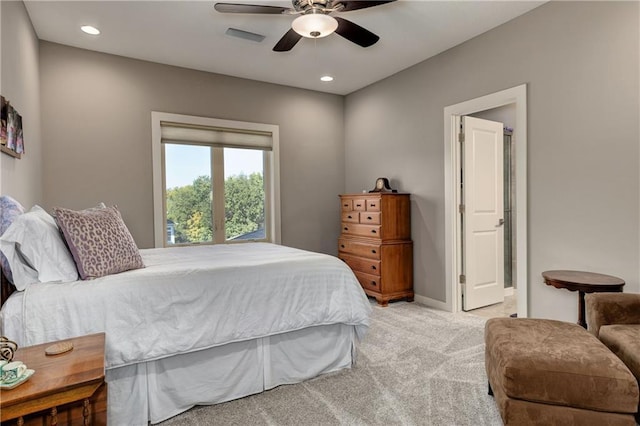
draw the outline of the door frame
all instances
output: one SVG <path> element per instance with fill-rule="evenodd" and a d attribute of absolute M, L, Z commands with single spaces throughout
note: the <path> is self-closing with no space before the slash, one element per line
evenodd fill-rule
<path fill-rule="evenodd" d="M 458 212 L 460 179 L 460 147 L 458 139 L 461 117 L 467 115 L 515 103 L 516 111 L 516 120 L 513 137 L 517 146 L 515 151 L 516 177 L 516 271 L 517 315 L 525 319 L 528 315 L 528 287 L 527 283 L 528 271 L 527 240 L 527 114 L 526 83 L 518 86 L 449 106 L 444 108 L 444 145 L 445 201 L 445 261 L 446 307 L 450 312 L 461 312 L 459 273 L 461 269 L 460 248 L 460 216 Z"/>

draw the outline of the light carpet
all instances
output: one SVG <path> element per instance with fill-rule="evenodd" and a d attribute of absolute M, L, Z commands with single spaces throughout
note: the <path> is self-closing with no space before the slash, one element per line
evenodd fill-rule
<path fill-rule="evenodd" d="M 415 303 L 397 302 L 385 308 L 374 306 L 369 332 L 359 346 L 357 362 L 353 368 L 315 378 L 299 384 L 281 386 L 263 393 L 216 405 L 196 407 L 161 424 L 165 426 L 184 425 L 459 425 L 502 425 L 495 401 L 487 393 L 487 380 L 484 368 L 484 345 L 483 334 L 485 319 L 464 313 L 456 314 L 435 310 Z"/>

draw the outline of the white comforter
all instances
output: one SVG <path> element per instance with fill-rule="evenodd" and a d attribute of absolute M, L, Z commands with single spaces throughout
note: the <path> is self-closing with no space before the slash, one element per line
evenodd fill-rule
<path fill-rule="evenodd" d="M 26 289 L 22 302 L 23 343 L 30 345 L 96 332 L 107 332 L 106 355 L 107 369 L 198 350 L 224 344 L 296 330 L 316 325 L 341 323 L 355 326 L 359 337 L 363 336 L 369 324 L 370 304 L 350 269 L 336 257 L 265 243 L 241 244 L 140 250 L 147 268 L 86 281 L 32 285 Z M 9 335 L 17 335 L 18 330 L 4 330 Z"/>

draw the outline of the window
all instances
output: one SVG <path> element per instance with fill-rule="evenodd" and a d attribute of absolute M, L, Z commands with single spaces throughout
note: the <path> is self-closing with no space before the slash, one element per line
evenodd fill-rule
<path fill-rule="evenodd" d="M 155 246 L 160 247 L 187 244 L 206 244 L 260 241 L 280 242 L 278 151 L 278 126 L 154 112 L 152 118 Z"/>

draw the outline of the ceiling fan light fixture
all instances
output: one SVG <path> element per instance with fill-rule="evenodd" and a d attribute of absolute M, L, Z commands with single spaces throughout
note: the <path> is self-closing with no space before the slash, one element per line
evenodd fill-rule
<path fill-rule="evenodd" d="M 336 30 L 338 26 L 338 21 L 334 18 L 328 15 L 319 13 L 312 13 L 300 16 L 292 22 L 292 29 L 301 36 L 309 38 L 320 38 L 328 36 Z"/>

